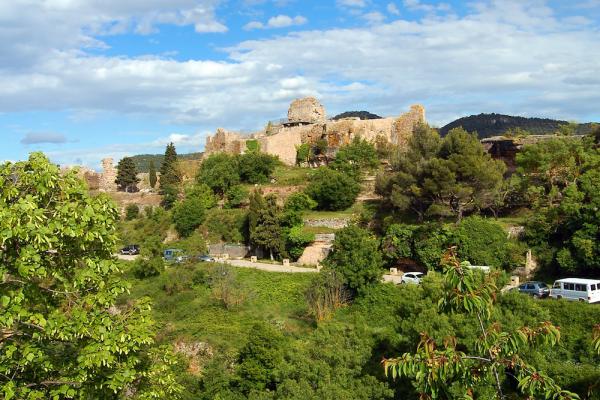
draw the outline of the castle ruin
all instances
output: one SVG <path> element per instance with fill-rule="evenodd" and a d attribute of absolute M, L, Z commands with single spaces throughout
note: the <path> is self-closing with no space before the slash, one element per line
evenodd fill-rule
<path fill-rule="evenodd" d="M 102 161 L 102 168 L 103 170 L 100 176 L 99 183 L 99 190 L 103 192 L 117 192 L 117 185 L 115 181 L 117 176 L 117 172 L 113 164 L 113 158 L 103 158 Z"/>
<path fill-rule="evenodd" d="M 323 139 L 327 141 L 328 147 L 336 149 L 343 145 L 350 143 L 354 137 L 360 137 L 374 143 L 379 137 L 392 144 L 402 146 L 406 145 L 408 139 L 412 134 L 415 125 L 425 122 L 425 108 L 420 105 L 412 105 L 409 111 L 397 117 L 390 117 L 378 119 L 362 120 L 358 118 L 346 118 L 338 120 L 326 119 L 325 109 L 318 100 L 312 97 L 294 100 L 289 107 L 287 120 L 274 124 L 270 123 L 266 129 L 247 135 L 219 128 L 213 136 L 206 137 L 205 155 L 209 155 L 218 152 L 224 152 L 232 154 L 241 154 L 246 151 L 248 141 L 256 141 L 259 145 L 262 152 L 278 156 L 284 164 L 292 165 L 296 163 L 296 148 L 304 143 L 313 145 L 318 141 Z"/>

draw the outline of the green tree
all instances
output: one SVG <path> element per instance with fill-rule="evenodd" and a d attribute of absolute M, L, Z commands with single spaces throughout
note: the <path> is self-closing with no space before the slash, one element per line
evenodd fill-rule
<path fill-rule="evenodd" d="M 121 272 L 112 255 L 117 243 L 115 225 L 120 217 L 113 203 L 105 196 L 90 197 L 84 185 L 73 172 L 63 173 L 41 153 L 33 153 L 28 161 L 2 164 L 0 170 L 0 272 L 0 391 L 5 399 L 80 398 L 104 399 L 125 396 L 125 392 L 132 393 L 134 398 L 177 398 L 181 389 L 169 369 L 174 360 L 162 349 L 152 350 L 154 330 L 148 301 L 135 302 L 129 305 L 116 306 L 117 297 L 126 292 L 130 286 L 121 278 Z"/>
<path fill-rule="evenodd" d="M 275 195 L 269 195 L 264 198 L 266 204 L 265 208 L 258 210 L 257 214 L 256 225 L 250 230 L 250 240 L 253 245 L 263 248 L 269 252 L 272 261 L 275 255 L 281 255 L 285 250 L 285 243 L 284 232 L 281 223 L 281 209 L 277 203 L 277 199 Z"/>
<path fill-rule="evenodd" d="M 311 151 L 310 145 L 306 143 L 296 146 L 296 164 L 298 165 L 302 165 L 303 163 L 307 163 L 310 161 Z"/>
<path fill-rule="evenodd" d="M 184 237 L 190 236 L 204 221 L 206 214 L 206 209 L 205 204 L 200 197 L 191 197 L 185 199 L 174 206 L 173 213 L 173 220 L 176 229 L 179 234 Z"/>
<path fill-rule="evenodd" d="M 338 231 L 330 253 L 324 263 L 333 270 L 341 274 L 350 289 L 356 292 L 359 292 L 368 286 L 379 282 L 383 272 L 383 264 L 378 241 L 366 230 L 357 226 L 352 225 Z"/>
<path fill-rule="evenodd" d="M 138 218 L 140 212 L 139 207 L 137 204 L 128 204 L 125 210 L 125 219 L 129 221 Z"/>
<path fill-rule="evenodd" d="M 258 225 L 260 213 L 268 206 L 264 198 L 260 189 L 255 189 L 251 194 L 249 199 L 248 220 L 249 233 L 251 235 Z"/>
<path fill-rule="evenodd" d="M 137 172 L 134 160 L 130 157 L 125 157 L 120 160 L 117 166 L 117 176 L 115 182 L 118 186 L 120 190 L 128 192 L 133 192 L 137 191 L 137 184 L 141 180 L 137 176 Z"/>
<path fill-rule="evenodd" d="M 226 201 L 224 206 L 227 208 L 239 208 L 243 206 L 247 202 L 249 194 L 247 190 L 241 185 L 232 186 L 226 193 L 225 196 Z"/>
<path fill-rule="evenodd" d="M 168 187 L 173 186 L 177 186 L 181 181 L 181 175 L 179 169 L 178 163 L 178 159 L 176 149 L 173 143 L 169 143 L 166 148 L 164 157 L 161 165 L 160 174 L 160 185 L 161 191 Z"/>
<path fill-rule="evenodd" d="M 360 185 L 351 177 L 341 172 L 330 169 L 325 167 L 321 167 L 314 172 L 305 191 L 309 196 L 317 202 L 317 208 L 321 210 L 342 210 L 351 206 L 354 202 L 360 191 Z"/>
<path fill-rule="evenodd" d="M 253 391 L 275 390 L 277 381 L 276 369 L 283 360 L 283 353 L 284 337 L 277 329 L 270 325 L 263 322 L 255 324 L 249 331 L 248 340 L 246 344 L 240 351 L 238 358 L 238 362 L 237 373 L 241 379 L 240 383 L 242 390 L 246 395 Z"/>
<path fill-rule="evenodd" d="M 355 177 L 358 179 L 364 171 L 374 169 L 379 165 L 379 161 L 377 151 L 374 145 L 365 139 L 355 136 L 349 144 L 343 146 L 339 149 L 333 162 L 329 164 L 330 167 Z"/>
<path fill-rule="evenodd" d="M 294 261 L 301 257 L 306 247 L 315 240 L 315 234 L 308 232 L 304 232 L 301 225 L 296 225 L 289 229 L 285 236 L 285 241 L 286 251 L 290 258 Z"/>
<path fill-rule="evenodd" d="M 468 133 L 461 128 L 452 129 L 442 140 L 436 131 L 423 125 L 416 128 L 405 151 L 401 152 L 393 164 L 392 172 L 380 174 L 377 183 L 377 192 L 381 194 L 394 206 L 403 211 L 413 210 L 421 220 L 426 216 L 447 216 L 454 215 L 459 222 L 465 213 L 473 210 L 486 209 L 494 205 L 503 181 L 503 176 L 506 167 L 502 161 L 492 159 L 478 140 L 477 135 Z"/>
<path fill-rule="evenodd" d="M 274 171 L 276 166 L 280 164 L 278 157 L 256 151 L 249 151 L 239 156 L 237 161 L 240 180 L 243 182 L 254 184 L 261 183 L 268 183 Z"/>
<path fill-rule="evenodd" d="M 240 184 L 240 177 L 239 166 L 236 157 L 225 153 L 217 153 L 211 155 L 203 161 L 196 177 L 197 182 L 208 185 L 215 193 L 222 197 L 231 187 Z"/>
<path fill-rule="evenodd" d="M 149 183 L 151 188 L 154 189 L 156 185 L 157 181 L 157 173 L 154 161 L 150 161 L 149 168 Z"/>
<path fill-rule="evenodd" d="M 439 307 L 441 312 L 458 313 L 475 318 L 478 324 L 480 335 L 476 342 L 472 352 L 465 352 L 465 345 L 455 337 L 447 337 L 442 345 L 423 331 L 415 354 L 405 353 L 398 358 L 384 359 L 383 364 L 387 375 L 389 372 L 393 378 L 404 376 L 412 378 L 421 398 L 441 399 L 456 398 L 472 399 L 479 398 L 506 399 L 506 388 L 505 375 L 513 376 L 518 382 L 518 390 L 524 395 L 532 398 L 559 399 L 580 399 L 577 394 L 562 390 L 549 376 L 538 370 L 527 361 L 526 356 L 530 348 L 543 345 L 555 346 L 560 340 L 560 330 L 548 322 L 544 322 L 533 328 L 527 326 L 511 331 L 503 331 L 498 323 L 490 322 L 497 291 L 493 277 L 472 270 L 458 260 L 451 251 L 444 258 L 444 281 L 445 285 Z"/>

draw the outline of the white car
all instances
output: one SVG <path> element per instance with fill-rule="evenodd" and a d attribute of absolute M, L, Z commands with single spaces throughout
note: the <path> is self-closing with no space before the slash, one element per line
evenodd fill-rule
<path fill-rule="evenodd" d="M 409 283 L 416 284 L 420 284 L 424 274 L 420 272 L 408 272 L 403 275 L 401 279 L 401 283 L 404 284 Z"/>

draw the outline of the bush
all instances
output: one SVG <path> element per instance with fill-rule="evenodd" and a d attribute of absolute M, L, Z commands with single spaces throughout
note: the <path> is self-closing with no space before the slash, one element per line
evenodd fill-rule
<path fill-rule="evenodd" d="M 311 177 L 310 182 L 305 191 L 313 199 L 317 202 L 318 209 L 323 210 L 343 210 L 351 206 L 354 202 L 360 191 L 360 185 L 352 178 L 338 171 L 323 167 L 320 167 Z"/>
<path fill-rule="evenodd" d="M 381 280 L 383 263 L 377 239 L 372 236 L 369 231 L 359 227 L 351 225 L 338 231 L 332 247 L 332 251 L 326 259 L 325 264 L 342 276 L 350 289 L 358 292 L 370 285 L 378 283 Z"/>
<path fill-rule="evenodd" d="M 206 219 L 202 227 L 211 242 L 244 243 L 248 240 L 247 211 L 238 209 L 233 210 L 213 209 L 207 212 Z"/>
<path fill-rule="evenodd" d="M 161 274 L 164 270 L 164 261 L 161 257 L 145 258 L 141 257 L 136 260 L 132 269 L 133 273 L 137 278 L 142 279 L 157 276 Z"/>
<path fill-rule="evenodd" d="M 267 183 L 270 179 L 274 171 L 276 166 L 280 163 L 278 157 L 267 154 L 254 151 L 249 151 L 239 156 L 238 161 L 240 178 L 242 182 L 254 184 L 259 183 Z"/>
<path fill-rule="evenodd" d="M 247 190 L 241 185 L 237 185 L 230 188 L 225 195 L 226 200 L 225 205 L 226 208 L 238 208 L 242 206 L 247 202 L 249 194 Z"/>
<path fill-rule="evenodd" d="M 186 237 L 190 236 L 197 227 L 201 225 L 205 218 L 206 211 L 204 202 L 199 198 L 187 198 L 175 206 L 173 212 L 173 220 L 177 231 L 181 236 Z"/>
<path fill-rule="evenodd" d="M 520 250 L 511 245 L 506 232 L 502 226 L 495 222 L 478 216 L 471 216 L 462 220 L 453 232 L 453 236 L 452 243 L 457 246 L 457 254 L 462 260 L 467 260 L 474 265 L 485 265 L 508 269 L 519 266 L 519 260 L 523 260 L 522 253 L 520 258 L 515 258 L 511 253 L 515 250 Z M 526 249 L 522 249 L 523 254 Z"/>
<path fill-rule="evenodd" d="M 327 269 L 321 271 L 318 275 L 314 277 L 309 286 L 305 292 L 305 297 L 309 311 L 317 323 L 329 318 L 338 308 L 345 305 L 349 300 L 349 295 L 344 286 L 344 281 L 340 274 L 332 270 Z"/>
<path fill-rule="evenodd" d="M 311 210 L 316 208 L 317 204 L 314 200 L 309 197 L 306 193 L 302 192 L 297 192 L 290 195 L 285 201 L 284 210 L 298 211 Z"/>
<path fill-rule="evenodd" d="M 234 268 L 223 265 L 217 265 L 210 273 L 208 280 L 214 299 L 221 303 L 226 309 L 232 309 L 240 306 L 245 302 L 249 295 L 249 291 L 243 283 L 237 278 L 237 274 Z"/>
<path fill-rule="evenodd" d="M 138 218 L 139 214 L 140 214 L 140 210 L 137 204 L 130 204 L 126 206 L 125 213 L 125 219 L 128 221 Z"/>
<path fill-rule="evenodd" d="M 210 156 L 202 162 L 196 178 L 197 182 L 208 185 L 214 193 L 223 196 L 231 187 L 240 183 L 239 167 L 236 157 L 225 153 L 217 153 Z"/>
<path fill-rule="evenodd" d="M 287 235 L 286 240 L 286 249 L 289 256 L 294 261 L 301 257 L 305 249 L 308 245 L 314 241 L 315 237 L 313 233 L 304 232 L 301 226 L 295 226 L 290 229 Z"/>

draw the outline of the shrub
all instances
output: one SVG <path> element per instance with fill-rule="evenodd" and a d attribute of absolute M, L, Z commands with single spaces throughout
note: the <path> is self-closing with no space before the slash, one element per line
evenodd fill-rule
<path fill-rule="evenodd" d="M 237 185 L 230 188 L 225 195 L 226 200 L 225 205 L 226 208 L 239 208 L 247 202 L 249 194 L 247 190 L 241 185 Z"/>
<path fill-rule="evenodd" d="M 253 184 L 260 183 L 265 183 L 269 181 L 276 167 L 279 163 L 279 160 L 277 156 L 267 154 L 253 151 L 249 151 L 239 156 L 238 160 L 240 179 L 244 182 Z"/>
<path fill-rule="evenodd" d="M 240 180 L 239 167 L 236 157 L 225 153 L 218 153 L 209 156 L 208 158 L 203 161 L 196 177 L 197 182 L 207 184 L 213 192 L 222 196 L 225 193 L 233 186 L 239 184 Z"/>
<path fill-rule="evenodd" d="M 302 254 L 307 246 L 314 241 L 315 237 L 314 233 L 304 232 L 301 226 L 293 226 L 289 231 L 286 238 L 286 249 L 289 256 L 292 260 L 297 260 Z"/>
<path fill-rule="evenodd" d="M 195 229 L 202 224 L 205 218 L 206 211 L 204 202 L 199 198 L 188 198 L 177 204 L 173 211 L 173 219 L 177 232 L 182 236 L 187 237 L 192 234 Z"/>
<path fill-rule="evenodd" d="M 304 192 L 297 192 L 290 195 L 285 201 L 284 210 L 301 211 L 314 209 L 318 204 Z"/>
<path fill-rule="evenodd" d="M 349 288 L 357 292 L 370 285 L 378 283 L 381 280 L 383 263 L 377 239 L 372 236 L 368 230 L 352 225 L 338 231 L 332 247 L 332 251 L 326 259 L 325 264 L 343 277 Z"/>
<path fill-rule="evenodd" d="M 388 227 L 385 237 L 382 240 L 382 251 L 385 259 L 392 265 L 398 260 L 405 258 L 412 259 L 414 258 L 413 249 L 413 238 L 415 230 L 415 227 L 410 225 L 397 224 L 393 224 Z"/>
<path fill-rule="evenodd" d="M 232 210 L 212 209 L 207 212 L 207 216 L 202 229 L 208 234 L 208 239 L 212 242 L 217 242 L 222 241 L 228 243 L 242 243 L 246 242 L 248 238 L 247 213 L 245 210 Z"/>
<path fill-rule="evenodd" d="M 223 265 L 219 265 L 211 270 L 208 281 L 212 291 L 213 298 L 220 302 L 226 309 L 232 309 L 240 306 L 245 302 L 249 295 L 249 291 L 241 281 L 237 278 L 237 274 L 234 268 Z"/>
<path fill-rule="evenodd" d="M 164 262 L 162 257 L 155 257 L 148 259 L 149 258 L 139 257 L 135 262 L 132 270 L 134 275 L 138 278 L 141 279 L 157 276 L 161 274 L 164 270 Z"/>
<path fill-rule="evenodd" d="M 296 146 L 296 164 L 299 165 L 310 161 L 311 149 L 309 145 L 305 143 L 298 146 Z"/>
<path fill-rule="evenodd" d="M 125 219 L 128 221 L 138 218 L 140 212 L 139 207 L 137 204 L 130 204 L 126 206 L 125 213 Z"/>
<path fill-rule="evenodd" d="M 310 197 L 316 201 L 320 210 L 342 210 L 351 207 L 360 191 L 360 185 L 352 178 L 338 171 L 327 168 L 321 167 L 313 174 L 307 187 L 306 192 Z"/>
<path fill-rule="evenodd" d="M 314 318 L 316 322 L 320 322 L 328 318 L 339 308 L 345 305 L 349 300 L 349 294 L 344 286 L 344 281 L 340 274 L 332 270 L 327 269 L 321 271 L 318 275 L 314 277 L 305 292 L 305 297 L 310 315 Z"/>

